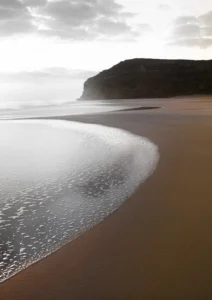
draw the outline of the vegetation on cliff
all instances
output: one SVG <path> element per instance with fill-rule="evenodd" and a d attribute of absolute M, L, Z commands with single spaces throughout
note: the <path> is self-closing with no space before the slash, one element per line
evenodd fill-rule
<path fill-rule="evenodd" d="M 176 60 L 143 59 L 142 59 L 133 59 L 131 60 L 123 61 L 109 69 L 102 72 L 95 76 L 88 79 L 84 84 L 84 90 L 81 99 L 90 99 L 94 100 L 101 99 L 122 99 L 145 98 L 151 98 L 168 97 L 203 94 L 212 94 L 212 60 L 208 61 Z"/>

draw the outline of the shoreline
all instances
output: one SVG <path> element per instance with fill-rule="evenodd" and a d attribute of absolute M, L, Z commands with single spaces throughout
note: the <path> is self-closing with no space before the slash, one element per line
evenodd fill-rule
<path fill-rule="evenodd" d="M 211 215 L 212 211 L 211 199 L 212 188 L 210 183 L 212 143 L 211 139 L 212 121 L 211 115 L 205 115 L 196 113 L 171 111 L 164 113 L 153 111 L 133 111 L 91 115 L 63 117 L 57 118 L 88 123 L 95 123 L 120 128 L 148 138 L 158 145 L 161 155 L 158 167 L 155 172 L 119 210 L 115 212 L 95 227 L 61 249 L 0 285 L 0 298 L 9 300 L 36 299 L 103 299 L 107 300 L 114 299 L 199 299 L 203 298 L 208 300 L 212 298 L 212 290 L 210 283 L 212 240 L 208 230 L 212 225 Z"/>
<path fill-rule="evenodd" d="M 34 188 L 29 195 L 25 193 L 25 197 L 15 196 L 11 208 L 16 202 L 26 214 L 20 214 L 27 226 L 16 228 L 19 223 L 19 215 L 13 214 L 3 214 L 2 223 L 8 223 L 8 219 L 18 219 L 15 224 L 9 220 L 10 228 L 2 237 L 2 243 L 12 243 L 14 250 L 19 256 L 10 255 L 10 260 L 3 261 L 0 276 L 0 284 L 57 251 L 98 224 L 115 211 L 137 190 L 138 186 L 153 174 L 157 166 L 159 155 L 157 146 L 145 138 L 136 136 L 122 130 L 114 129 L 99 125 L 93 125 L 61 120 L 36 120 L 5 121 L 2 129 L 8 136 L 16 130 L 17 139 L 16 144 L 24 145 L 26 132 L 29 144 L 33 145 L 32 149 L 27 145 L 28 157 L 40 156 L 40 147 L 42 147 L 42 154 L 48 163 L 46 168 L 41 156 L 38 169 L 28 160 L 27 164 L 21 155 L 16 157 L 17 150 L 21 153 L 20 148 L 16 149 L 14 139 L 4 140 L 2 147 L 3 154 L 5 149 L 7 154 L 1 163 L 3 168 L 5 158 L 13 162 L 13 157 L 23 162 L 21 166 L 25 169 L 24 177 L 35 174 Z M 42 185 L 40 178 L 36 178 L 36 173 L 40 171 L 45 174 L 44 179 L 51 181 L 51 173 L 59 169 L 59 174 L 53 179 L 55 190 L 46 182 L 44 183 L 45 193 L 36 189 L 36 185 Z M 49 172 L 45 173 L 46 169 L 51 167 L 52 163 L 58 156 L 63 163 L 63 158 L 68 157 L 68 164 L 65 158 L 67 169 L 59 163 Z M 15 233 L 18 228 L 21 233 L 21 238 L 16 237 L 16 245 L 10 237 L 10 231 Z M 51 138 L 51 148 L 45 142 L 50 134 Z M 73 143 L 78 144 L 78 140 L 82 141 L 79 146 L 72 151 Z M 21 242 L 24 256 L 19 251 L 18 242 Z M 58 145 L 65 151 L 54 152 Z M 41 211 L 34 203 L 38 202 L 43 207 Z M 45 138 L 42 138 L 42 143 L 38 145 L 40 137 L 45 134 Z M 1 174 L 1 178 L 7 173 L 7 168 Z M 76 159 L 76 163 L 70 166 L 70 162 Z M 22 187 L 20 183 L 16 190 L 18 192 Z M 24 200 L 27 196 L 31 198 L 30 202 Z M 62 187 L 60 195 L 57 186 Z M 37 224 L 41 224 L 43 230 L 39 229 Z M 50 227 L 46 223 L 46 219 L 51 223 Z M 31 251 L 27 253 L 28 243 Z M 30 164 L 30 171 L 25 167 Z M 1 206 L 3 212 L 6 206 Z M 4 226 L 0 228 L 4 233 Z M 13 175 L 16 171 L 8 173 Z M 26 189 L 24 185 L 22 193 Z M 31 213 L 33 206 L 33 216 Z M 42 247 L 38 247 L 38 242 Z M 60 176 L 63 180 L 59 181 Z M 25 145 L 22 150 L 25 151 Z M 74 171 L 75 175 L 71 176 Z M 13 186 L 13 182 L 9 186 Z M 45 243 L 41 242 L 45 239 Z M 2 193 L 4 194 L 4 187 Z"/>
<path fill-rule="evenodd" d="M 10 111 L 10 113 L 5 115 L 0 115 L 0 120 L 16 120 L 24 119 L 57 118 L 68 118 L 74 116 L 78 117 L 83 116 L 88 116 L 117 113 L 126 111 L 147 110 L 145 111 L 157 109 L 161 113 L 168 113 L 172 112 L 183 113 L 188 111 L 194 113 L 200 114 L 201 113 L 207 114 L 212 114 L 212 96 L 199 96 L 195 95 L 197 96 L 185 97 L 168 98 L 150 99 L 134 99 L 112 100 L 102 101 L 94 100 L 90 102 L 88 101 L 71 102 L 65 105 L 56 106 L 37 107 Z M 89 109 L 83 109 L 83 105 L 89 105 Z"/>

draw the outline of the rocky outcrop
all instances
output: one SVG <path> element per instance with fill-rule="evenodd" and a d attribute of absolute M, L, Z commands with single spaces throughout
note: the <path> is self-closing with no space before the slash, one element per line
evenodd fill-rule
<path fill-rule="evenodd" d="M 137 59 L 133 59 L 131 60 L 123 61 L 109 69 L 104 71 L 93 77 L 88 79 L 84 84 L 84 89 L 83 94 L 80 99 L 84 100 L 89 99 L 95 100 L 99 99 L 122 99 L 145 98 L 149 98 L 168 97 L 203 94 L 205 95 L 212 94 L 212 60 L 208 61 L 176 60 Z"/>

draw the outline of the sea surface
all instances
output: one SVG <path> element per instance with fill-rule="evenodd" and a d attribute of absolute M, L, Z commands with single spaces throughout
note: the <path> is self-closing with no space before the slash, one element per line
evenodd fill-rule
<path fill-rule="evenodd" d="M 40 120 L 0 120 L 0 142 L 1 146 L 0 157 L 0 283 L 60 248 L 100 222 L 106 217 L 120 207 L 135 191 L 139 185 L 147 179 L 154 171 L 157 165 L 159 158 L 158 148 L 149 140 L 115 128 L 64 121 Z"/>
<path fill-rule="evenodd" d="M 12 106 L 11 108 L 4 109 L 0 107 L 0 119 L 15 119 L 43 117 L 47 117 L 75 115 L 86 115 L 90 114 L 112 112 L 129 109 L 145 108 L 143 109 L 154 108 L 159 109 L 158 112 L 163 112 L 167 110 L 165 109 L 176 111 L 199 111 L 199 112 L 204 110 L 204 112 L 211 110 L 212 96 L 191 96 L 189 97 L 184 97 L 153 99 L 130 99 L 108 100 L 99 100 L 91 101 L 85 100 L 83 101 L 79 100 L 75 100 L 63 103 L 52 103 L 47 106 L 44 102 L 42 105 L 38 104 L 32 106 L 26 107 L 21 104 L 16 106 Z"/>
<path fill-rule="evenodd" d="M 137 107 L 142 105 L 138 101 L 133 102 L 125 101 L 125 103 L 122 101 L 72 101 L 72 102 L 59 105 L 44 105 L 40 106 L 38 105 L 31 107 L 26 108 L 20 107 L 16 109 L 0 109 L 0 119 L 28 118 L 31 117 L 46 117 L 57 116 L 72 115 L 91 114 L 95 113 L 108 112 L 125 109 L 129 107 Z"/>

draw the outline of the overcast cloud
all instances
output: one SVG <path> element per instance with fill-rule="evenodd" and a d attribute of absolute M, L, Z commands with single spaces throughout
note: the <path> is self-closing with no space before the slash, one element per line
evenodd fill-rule
<path fill-rule="evenodd" d="M 32 24 L 32 18 L 27 8 L 24 4 L 17 0 L 1 0 L 0 3 L 0 35 L 4 36 L 17 34 L 21 32 L 22 33 L 27 33 L 31 32 L 35 29 L 34 28 Z"/>
<path fill-rule="evenodd" d="M 115 0 L 0 0 L 0 44 L 1 54 L 0 59 L 1 71 L 5 72 L 34 71 L 54 67 L 71 69 L 100 70 L 110 67 L 121 60 L 137 57 L 166 58 L 176 58 L 207 59 L 211 58 L 212 34 L 212 2 L 208 0 L 151 0 L 147 1 Z"/>
<path fill-rule="evenodd" d="M 9 36 L 13 35 L 35 33 L 41 36 L 53 36 L 72 41 L 85 40 L 83 41 L 100 40 L 135 40 L 141 36 L 153 33 L 156 20 L 151 19 L 147 23 L 145 16 L 138 22 L 137 14 L 127 10 L 124 5 L 125 0 L 53 0 L 0 0 L 0 36 Z M 172 45 L 189 46 L 197 46 L 201 48 L 206 48 L 212 46 L 212 10 L 199 16 L 193 15 L 179 15 L 173 22 L 173 29 L 170 33 L 170 40 Z M 159 3 L 155 0 L 145 6 L 151 8 L 154 1 L 156 9 L 168 15 L 171 12 L 174 1 L 170 1 L 170 5 L 164 2 Z M 151 18 L 151 9 L 149 9 L 149 15 Z"/>
<path fill-rule="evenodd" d="M 34 80 L 32 81 L 52 80 L 61 80 L 65 79 L 74 80 L 85 80 L 97 74 L 99 72 L 84 70 L 71 70 L 63 68 L 50 68 L 40 71 L 33 71 L 29 72 L 25 71 L 26 72 L 8 73 L 3 73 L 3 75 L 0 71 L 0 82 L 4 81 L 5 80 L 20 80 L 29 81 Z"/>
<path fill-rule="evenodd" d="M 39 9 L 40 19 L 41 23 L 43 16 L 45 19 L 44 24 L 45 28 L 41 33 L 58 36 L 63 38 L 78 39 L 85 39 L 89 40 L 94 39 L 101 39 L 120 36 L 129 37 L 137 34 L 128 23 L 128 19 L 133 18 L 133 14 L 124 11 L 123 6 L 112 0 L 77 0 L 79 1 L 71 0 L 60 0 L 62 1 L 48 2 L 46 6 Z"/>
<path fill-rule="evenodd" d="M 73 40 L 99 40 L 107 38 L 107 39 L 119 36 L 123 38 L 135 37 L 144 33 L 144 28 L 140 32 L 135 30 L 128 24 L 128 20 L 133 19 L 134 15 L 132 13 L 125 11 L 123 6 L 114 0 L 59 0 L 55 1 L 39 0 L 1 0 L 0 5 L 0 35 L 9 35 L 31 33 L 37 33 L 41 35 L 52 36 Z M 149 28 L 150 27 L 146 27 L 148 32 Z"/>
<path fill-rule="evenodd" d="M 167 4 L 159 4 L 158 7 L 158 9 L 165 11 L 168 11 L 172 8 Z"/>
<path fill-rule="evenodd" d="M 17 102 L 30 104 L 60 103 L 74 99 L 81 95 L 84 81 L 99 71 L 109 68 L 120 61 L 137 57 L 151 58 L 190 59 L 211 59 L 212 35 L 212 4 L 211 0 L 104 0 L 0 0 L 0 47 L 1 51 L 0 60 L 0 86 L 0 107 L 13 107 L 14 103 L 18 106 Z"/>
<path fill-rule="evenodd" d="M 180 17 L 175 20 L 172 38 L 173 44 L 181 45 L 182 46 L 195 47 L 197 46 L 201 48 L 207 48 L 211 46 L 212 46 L 212 11 L 211 11 L 207 13 L 199 16 L 184 16 Z"/>

